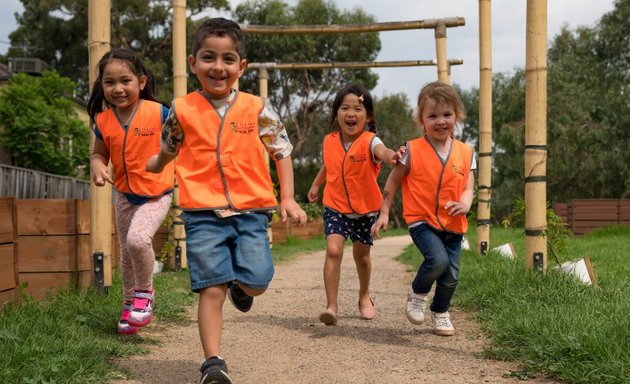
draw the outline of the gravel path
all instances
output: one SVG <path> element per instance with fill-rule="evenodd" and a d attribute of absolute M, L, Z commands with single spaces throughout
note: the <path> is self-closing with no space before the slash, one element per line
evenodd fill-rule
<path fill-rule="evenodd" d="M 358 281 L 350 248 L 346 248 L 342 269 L 339 299 L 340 310 L 338 326 L 325 326 L 316 320 L 325 303 L 322 273 L 324 251 L 301 255 L 294 260 L 277 265 L 275 277 L 266 293 L 256 298 L 252 310 L 244 315 L 234 309 L 227 300 L 224 309 L 224 324 L 222 354 L 228 364 L 230 377 L 234 383 L 462 383 L 517 383 L 522 381 L 510 376 L 511 372 L 520 370 L 516 364 L 482 358 L 481 351 L 488 342 L 468 314 L 453 306 L 450 311 L 457 333 L 452 338 L 433 335 L 430 326 L 414 326 L 404 317 L 404 304 L 408 285 L 414 275 L 403 265 L 393 260 L 411 241 L 409 236 L 385 237 L 375 242 L 372 252 L 373 269 L 371 292 L 377 307 L 377 317 L 371 321 L 360 320 L 357 309 Z M 110 384 L 150 384 L 197 383 L 200 376 L 198 369 L 203 357 L 196 322 L 186 326 L 166 328 L 158 323 L 142 331 L 160 339 L 161 343 L 150 348 L 152 353 L 120 361 L 119 365 L 130 372 L 133 380 L 113 380 Z M 526 383 L 555 383 L 541 376 Z M 191 319 L 195 318 L 195 310 L 191 310 Z"/>

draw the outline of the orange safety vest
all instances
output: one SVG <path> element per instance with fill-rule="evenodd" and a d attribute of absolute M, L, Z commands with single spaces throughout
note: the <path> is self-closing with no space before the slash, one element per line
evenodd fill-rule
<path fill-rule="evenodd" d="M 382 198 L 377 179 L 381 166 L 372 161 L 371 143 L 375 136 L 372 132 L 364 131 L 350 146 L 346 152 L 343 144 L 341 134 L 337 131 L 326 135 L 323 142 L 323 159 L 326 170 L 326 185 L 324 191 L 323 204 L 328 207 L 340 213 L 347 214 L 353 213 L 362 215 L 379 211 L 381 206 Z"/>
<path fill-rule="evenodd" d="M 402 182 L 403 216 L 408 225 L 420 221 L 424 221 L 437 230 L 465 234 L 468 226 L 466 215 L 450 216 L 444 207 L 447 201 L 458 201 L 465 188 L 468 178 L 473 154 L 472 147 L 458 140 L 453 139 L 449 155 L 444 165 L 439 155 L 425 136 L 408 142 L 409 162 L 409 169 Z"/>
<path fill-rule="evenodd" d="M 237 93 L 222 118 L 209 101 L 200 93 L 196 91 L 173 101 L 177 119 L 183 129 L 184 137 L 176 162 L 176 171 L 179 189 L 179 206 L 186 209 L 221 209 L 230 208 L 237 211 L 266 210 L 274 209 L 278 206 L 265 157 L 265 149 L 259 135 L 258 118 L 263 107 L 261 98 L 244 92 Z"/>
<path fill-rule="evenodd" d="M 97 114 L 96 124 L 103 137 L 103 141 L 109 152 L 114 172 L 114 185 L 117 190 L 124 193 L 147 197 L 158 197 L 174 187 L 174 167 L 172 163 L 166 166 L 162 172 L 158 174 L 150 173 L 145 170 L 148 159 L 160 151 L 160 140 L 162 121 L 162 107 L 160 103 L 148 100 L 139 100 L 138 105 L 126 131 L 112 108 Z"/>

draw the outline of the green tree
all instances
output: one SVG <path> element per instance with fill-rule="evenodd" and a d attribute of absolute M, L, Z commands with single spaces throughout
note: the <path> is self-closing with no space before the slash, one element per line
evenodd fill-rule
<path fill-rule="evenodd" d="M 473 88 L 469 90 L 464 90 L 456 84 L 453 84 L 462 100 L 466 117 L 460 124 L 458 132 L 456 133 L 458 139 L 468 143 L 476 147 L 478 146 L 479 126 L 479 92 L 478 88 Z"/>
<path fill-rule="evenodd" d="M 78 116 L 74 108 L 76 104 L 72 97 L 76 84 L 69 79 L 60 77 L 56 72 L 45 71 L 42 77 L 34 77 L 23 74 L 15 75 L 7 87 L 0 89 L 0 143 L 10 151 L 17 166 L 68 176 L 75 176 L 87 168 L 89 160 L 89 140 L 88 127 Z"/>
<path fill-rule="evenodd" d="M 87 47 L 88 25 L 88 0 L 21 0 L 24 10 L 22 14 L 16 14 L 18 28 L 9 35 L 11 42 L 8 57 L 34 57 L 45 61 L 51 69 L 59 72 L 62 76 L 70 78 L 78 84 L 78 95 L 87 96 L 88 84 L 88 51 Z M 138 53 L 155 74 L 158 96 L 167 101 L 172 97 L 172 21 L 172 0 L 111 0 L 111 46 L 129 48 Z M 188 24 L 192 25 L 192 18 L 209 9 L 228 9 L 228 0 L 187 0 Z M 187 33 L 192 35 L 192 29 L 187 27 Z"/>
<path fill-rule="evenodd" d="M 278 110 L 287 128 L 294 147 L 294 158 L 313 158 L 317 156 L 321 140 L 329 125 L 330 107 L 337 91 L 346 84 L 352 82 L 359 82 L 368 89 L 374 89 L 378 77 L 369 69 L 336 69 L 314 70 L 269 71 L 269 98 L 272 106 Z M 247 34 L 245 45 L 247 62 L 265 62 L 274 61 L 279 63 L 373 61 L 380 50 L 380 40 L 377 33 L 365 33 L 361 34 L 274 35 Z M 251 0 L 239 5 L 234 12 L 235 19 L 242 23 L 270 25 L 367 23 L 375 21 L 374 17 L 368 15 L 360 8 L 356 7 L 351 11 L 340 11 L 334 3 L 321 0 L 301 0 L 294 6 L 290 6 L 280 0 Z M 258 88 L 258 73 L 249 70 L 242 78 L 240 85 L 241 89 L 256 93 Z"/>
<path fill-rule="evenodd" d="M 603 16 L 594 27 L 564 28 L 552 39 L 548 53 L 548 79 L 547 142 L 548 146 L 547 169 L 547 195 L 550 202 L 561 202 L 576 198 L 622 198 L 630 196 L 630 151 L 626 151 L 630 143 L 630 107 L 628 96 L 630 89 L 630 22 L 630 0 L 617 0 L 613 10 Z M 523 171 L 525 117 L 525 72 L 518 68 L 513 74 L 499 73 L 493 77 L 493 134 L 494 146 L 493 169 L 493 216 L 501 219 L 512 211 L 514 198 L 523 198 Z M 472 110 L 478 117 L 478 89 L 461 93 L 470 119 Z M 478 122 L 469 119 L 463 129 L 467 137 L 474 138 L 478 135 Z"/>

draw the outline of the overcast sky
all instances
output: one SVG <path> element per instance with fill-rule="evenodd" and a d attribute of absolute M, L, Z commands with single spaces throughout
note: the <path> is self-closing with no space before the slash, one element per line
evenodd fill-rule
<path fill-rule="evenodd" d="M 464 17 L 466 26 L 447 29 L 447 58 L 463 58 L 464 65 L 451 67 L 451 80 L 466 89 L 477 87 L 479 82 L 478 0 L 361 0 L 334 0 L 339 9 L 352 9 L 357 3 L 369 14 L 374 15 L 378 22 L 405 21 L 451 17 Z M 493 72 L 511 72 L 516 68 L 525 66 L 525 51 L 526 1 L 504 0 L 492 0 Z M 431 60 L 435 58 L 434 30 L 380 31 L 382 49 L 376 61 L 421 60 Z M 565 23 L 572 29 L 581 25 L 592 26 L 603 14 L 612 10 L 614 0 L 548 0 L 548 40 L 552 40 Z M 402 92 L 406 93 L 412 103 L 422 85 L 437 78 L 437 69 L 433 67 L 405 67 L 401 68 L 377 68 L 373 69 L 379 76 L 379 83 L 373 94 L 379 96 Z M 2 11 L 0 15 L 0 53 L 5 54 L 9 46 L 8 34 L 16 28 L 14 13 L 23 11 L 20 0 L 2 0 Z M 228 0 L 234 6 L 243 1 L 237 0 Z M 290 4 L 296 4 L 298 0 L 284 0 Z"/>

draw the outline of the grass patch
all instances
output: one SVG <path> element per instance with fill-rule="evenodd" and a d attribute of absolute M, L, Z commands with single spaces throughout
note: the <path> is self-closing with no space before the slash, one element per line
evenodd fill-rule
<path fill-rule="evenodd" d="M 0 383 L 28 384 L 33 383 L 104 383 L 111 379 L 127 376 L 112 362 L 112 358 L 142 353 L 146 353 L 146 346 L 159 342 L 142 334 L 131 336 L 119 336 L 115 330 L 122 302 L 122 291 L 120 279 L 116 278 L 107 295 L 99 296 L 92 290 L 85 292 L 65 291 L 45 302 L 37 302 L 24 297 L 22 305 L 16 308 L 7 308 L 0 316 Z M 186 308 L 196 302 L 196 296 L 189 290 L 188 272 L 167 272 L 155 276 L 154 282 L 158 303 L 155 309 L 156 322 L 152 326 L 160 326 L 183 321 Z"/>
<path fill-rule="evenodd" d="M 304 240 L 291 236 L 290 235 L 284 243 L 274 243 L 272 247 L 272 254 L 274 262 L 279 262 L 291 260 L 298 255 L 307 252 L 314 252 L 321 251 L 326 249 L 326 240 L 323 235 Z"/>
<path fill-rule="evenodd" d="M 549 256 L 547 273 L 543 275 L 526 271 L 524 262 L 525 240 L 522 231 L 494 228 L 491 233 L 492 247 L 509 242 L 514 246 L 517 256 L 513 261 L 491 251 L 486 257 L 477 256 L 474 251 L 462 251 L 460 282 L 454 298 L 454 304 L 473 310 L 483 329 L 490 334 L 492 342 L 485 352 L 488 357 L 521 362 L 525 368 L 516 375 L 531 377 L 541 372 L 570 383 L 630 383 L 630 349 L 628 345 L 630 338 L 630 294 L 628 278 L 630 274 L 630 227 L 613 227 L 596 231 L 588 235 L 570 239 L 561 262 L 586 256 L 591 259 L 598 286 L 592 287 L 581 284 L 573 276 L 554 272 L 555 260 Z M 415 270 L 423 259 L 413 244 L 399 258 Z M 476 240 L 474 229 L 467 235 L 473 249 Z"/>

